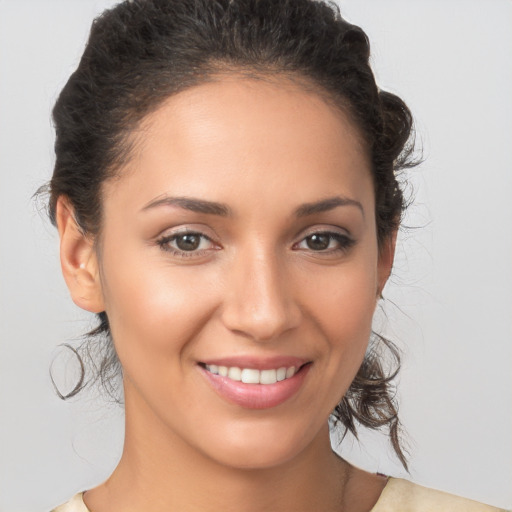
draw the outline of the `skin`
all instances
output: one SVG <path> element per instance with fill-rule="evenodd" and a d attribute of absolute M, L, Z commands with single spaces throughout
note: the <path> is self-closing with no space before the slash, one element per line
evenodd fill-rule
<path fill-rule="evenodd" d="M 72 207 L 64 196 L 59 199 L 57 210 L 63 272 L 75 304 L 91 312 L 107 312 L 116 349 L 123 367 L 126 411 L 126 438 L 121 462 L 107 482 L 83 495 L 87 506 L 94 512 L 161 510 L 197 511 L 328 510 L 369 511 L 377 500 L 386 481 L 352 467 L 331 451 L 327 421 L 330 413 L 347 390 L 364 356 L 377 299 L 391 271 L 395 237 L 377 247 L 373 186 L 368 160 L 357 129 L 346 116 L 317 94 L 283 78 L 259 80 L 231 76 L 188 89 L 168 99 L 159 109 L 147 117 L 135 137 L 137 150 L 118 178 L 103 184 L 103 227 L 98 241 L 81 233 L 74 220 Z M 200 369 L 199 362 L 231 355 L 264 358 L 280 355 L 299 357 L 311 362 L 303 384 L 294 396 L 276 407 L 254 410 L 228 402 L 211 388 Z M 225 205 L 228 215 L 198 212 L 160 201 L 168 197 L 196 198 Z M 185 229 L 204 235 L 199 250 L 176 254 L 178 239 L 168 239 Z M 298 208 L 334 197 L 354 202 L 297 217 Z M 312 234 L 329 232 L 327 249 L 311 248 Z"/>

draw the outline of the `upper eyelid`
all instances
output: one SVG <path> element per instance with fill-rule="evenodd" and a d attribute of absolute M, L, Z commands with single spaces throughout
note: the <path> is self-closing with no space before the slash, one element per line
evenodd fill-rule
<path fill-rule="evenodd" d="M 301 232 L 295 239 L 293 246 L 294 248 L 301 244 L 309 237 L 315 235 L 328 235 L 335 239 L 346 249 L 352 246 L 357 242 L 353 235 L 346 229 L 338 226 L 327 226 L 312 226 L 311 228 Z M 339 239 L 346 239 L 343 241 Z"/>
<path fill-rule="evenodd" d="M 338 239 L 345 239 L 347 244 L 352 244 L 356 242 L 354 238 L 344 233 L 324 231 L 315 231 L 317 232 L 312 232 L 302 237 L 296 242 L 292 245 L 296 246 L 300 244 L 310 237 L 314 235 L 326 235 L 343 243 Z"/>
<path fill-rule="evenodd" d="M 163 239 L 171 239 L 178 236 L 186 234 L 195 234 L 203 237 L 216 244 L 221 245 L 220 238 L 212 228 L 202 225 L 183 225 L 165 229 L 153 239 L 160 242 Z M 312 235 L 317 234 L 329 234 L 343 236 L 354 241 L 354 238 L 348 229 L 340 226 L 326 225 L 315 225 L 301 229 L 293 238 L 293 245 Z"/>
<path fill-rule="evenodd" d="M 181 236 L 188 235 L 197 235 L 209 241 L 214 245 L 220 245 L 213 238 L 203 233 L 197 231 L 187 230 L 176 232 L 173 233 L 164 234 L 156 238 L 157 243 L 168 242 L 174 241 L 176 239 Z"/>
<path fill-rule="evenodd" d="M 171 233 L 156 238 L 155 244 L 161 250 L 172 255 L 177 258 L 201 258 L 211 251 L 220 249 L 219 244 L 206 235 L 196 231 L 190 231 L 183 230 L 183 231 Z M 172 247 L 170 243 L 174 243 L 178 237 L 183 236 L 189 234 L 197 235 L 207 240 L 210 246 L 211 247 L 189 251 L 183 250 L 178 247 Z"/>
<path fill-rule="evenodd" d="M 187 234 L 196 234 L 202 236 L 208 239 L 213 241 L 219 237 L 216 234 L 211 228 L 207 228 L 204 226 L 197 227 L 193 225 L 186 225 L 184 226 L 177 226 L 170 228 L 165 229 L 160 232 L 156 237 L 155 235 L 155 240 L 159 240 L 165 238 L 172 238 L 173 236 L 177 236 Z"/>
<path fill-rule="evenodd" d="M 165 234 L 165 233 L 158 237 L 161 238 L 166 238 L 170 239 L 180 237 L 178 236 L 191 235 L 197 235 L 201 237 L 203 237 L 207 239 L 212 240 L 212 237 L 200 231 L 194 230 L 179 230 L 181 231 L 177 231 Z"/>
<path fill-rule="evenodd" d="M 297 234 L 295 238 L 299 241 L 309 236 L 316 234 L 329 234 L 345 236 L 348 238 L 353 239 L 352 235 L 348 229 L 340 227 L 325 225 L 321 226 L 312 226 L 308 228 L 302 230 Z"/>

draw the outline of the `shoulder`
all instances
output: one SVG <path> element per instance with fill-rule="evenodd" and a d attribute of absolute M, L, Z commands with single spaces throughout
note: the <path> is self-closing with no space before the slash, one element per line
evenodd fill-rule
<path fill-rule="evenodd" d="M 83 501 L 82 497 L 83 493 L 77 493 L 72 499 L 65 503 L 55 508 L 50 512 L 89 512 Z"/>
<path fill-rule="evenodd" d="M 371 512 L 507 512 L 502 509 L 479 503 L 475 501 L 453 495 L 440 491 L 427 488 L 402 479 L 390 478 L 379 499 Z"/>

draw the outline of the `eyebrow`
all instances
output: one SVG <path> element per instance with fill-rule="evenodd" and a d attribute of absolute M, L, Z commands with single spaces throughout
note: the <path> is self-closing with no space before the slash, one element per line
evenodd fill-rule
<path fill-rule="evenodd" d="M 231 215 L 230 209 L 227 205 L 195 198 L 183 197 L 173 197 L 166 196 L 155 199 L 142 208 L 142 211 L 146 211 L 161 206 L 176 206 L 181 208 L 199 213 L 217 215 L 225 217 Z"/>
<path fill-rule="evenodd" d="M 364 208 L 360 202 L 350 198 L 339 196 L 329 198 L 311 203 L 307 203 L 300 206 L 295 210 L 295 215 L 298 217 L 303 217 L 307 216 L 332 210 L 341 206 L 354 206 L 359 209 L 364 217 Z"/>
<path fill-rule="evenodd" d="M 225 204 L 194 198 L 185 197 L 178 197 L 162 196 L 151 201 L 141 209 L 144 211 L 163 206 L 174 206 L 199 213 L 215 215 L 226 217 L 232 215 L 231 209 Z M 306 203 L 298 207 L 295 211 L 295 216 L 299 218 L 329 211 L 341 206 L 354 206 L 358 208 L 364 216 L 364 209 L 360 202 L 350 198 L 339 196 L 333 197 L 310 203 Z"/>

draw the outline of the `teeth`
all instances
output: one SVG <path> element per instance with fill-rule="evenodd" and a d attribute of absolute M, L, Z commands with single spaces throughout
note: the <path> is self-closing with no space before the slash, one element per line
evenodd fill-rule
<path fill-rule="evenodd" d="M 206 369 L 210 372 L 220 376 L 227 377 L 232 380 L 250 384 L 272 384 L 292 377 L 297 373 L 297 368 L 293 366 L 288 368 L 284 367 L 276 369 L 260 370 L 248 368 L 230 367 L 214 365 L 206 365 Z"/>
<path fill-rule="evenodd" d="M 241 381 L 241 377 L 242 373 L 241 369 L 237 367 L 230 367 L 228 371 L 228 378 L 235 381 Z"/>
<path fill-rule="evenodd" d="M 293 376 L 296 372 L 296 368 L 294 367 L 289 367 L 291 368 L 287 368 L 286 373 L 286 378 L 289 378 Z"/>
<path fill-rule="evenodd" d="M 268 370 L 262 370 L 260 373 L 260 383 L 263 384 L 272 384 L 277 382 L 277 371 L 272 369 Z"/>
<path fill-rule="evenodd" d="M 252 384 L 258 384 L 260 379 L 260 373 L 258 370 L 254 369 L 243 369 L 241 372 L 241 378 L 240 380 L 245 383 Z"/>

